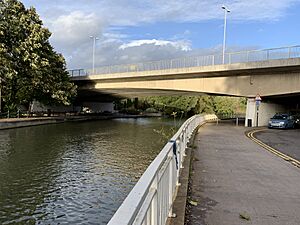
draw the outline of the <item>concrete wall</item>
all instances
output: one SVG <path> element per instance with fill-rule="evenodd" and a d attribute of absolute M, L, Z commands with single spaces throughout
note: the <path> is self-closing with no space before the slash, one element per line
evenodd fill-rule
<path fill-rule="evenodd" d="M 258 126 L 267 126 L 268 124 L 269 119 L 276 113 L 279 112 L 285 112 L 285 107 L 281 105 L 272 103 L 268 103 L 262 102 L 259 107 L 258 114 Z M 255 127 L 257 122 L 257 107 L 254 99 L 252 98 L 250 99 L 248 99 L 247 103 L 246 118 L 245 122 L 245 126 L 248 126 L 248 120 L 251 119 L 252 121 L 252 127 Z"/>
<path fill-rule="evenodd" d="M 47 106 L 42 104 L 42 103 L 35 101 L 34 100 L 32 107 L 32 112 L 47 112 L 48 108 L 49 109 L 53 112 L 80 112 L 81 108 L 80 106 L 72 106 L 74 105 L 66 106 Z"/>
<path fill-rule="evenodd" d="M 84 108 L 86 108 L 92 111 L 93 112 L 102 112 L 106 111 L 110 112 L 114 112 L 114 105 L 111 101 L 111 103 L 91 102 L 84 102 L 83 101 L 82 106 L 46 106 L 40 103 L 35 101 L 34 103 L 33 101 L 32 112 L 47 112 L 48 108 L 49 109 L 53 112 L 79 112 Z"/>
<path fill-rule="evenodd" d="M 114 112 L 114 105 L 111 101 L 111 103 L 95 102 L 83 102 L 82 105 L 83 107 L 87 107 L 89 109 L 93 112 L 102 112 L 106 111 L 110 112 Z"/>
<path fill-rule="evenodd" d="M 5 119 L 1 120 L 0 125 L 0 130 L 5 129 L 17 128 L 24 127 L 42 125 L 49 124 L 60 123 L 64 122 L 64 119 L 62 118 L 23 118 L 19 119 Z"/>

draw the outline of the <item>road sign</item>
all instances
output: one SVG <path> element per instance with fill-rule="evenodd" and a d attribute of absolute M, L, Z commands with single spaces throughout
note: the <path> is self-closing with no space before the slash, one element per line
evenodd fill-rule
<path fill-rule="evenodd" d="M 262 100 L 259 94 L 257 94 L 255 98 L 256 106 L 256 127 L 258 127 L 258 126 L 259 122 L 258 124 L 259 114 L 259 107 Z"/>
<path fill-rule="evenodd" d="M 255 98 L 255 101 L 262 101 L 262 100 L 259 94 L 257 94 Z"/>
<path fill-rule="evenodd" d="M 256 106 L 259 106 L 262 100 L 259 94 L 257 94 L 255 98 Z"/>

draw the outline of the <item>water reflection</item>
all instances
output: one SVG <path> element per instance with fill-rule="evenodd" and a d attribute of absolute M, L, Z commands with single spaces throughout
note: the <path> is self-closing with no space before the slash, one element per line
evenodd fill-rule
<path fill-rule="evenodd" d="M 109 121 L 100 121 L 59 124 L 0 131 L 0 224 L 106 224 L 141 175 L 163 146 L 166 140 L 159 133 L 153 132 L 153 128 L 160 130 L 163 125 L 166 133 L 172 129 L 173 121 L 157 119 L 121 119 Z"/>

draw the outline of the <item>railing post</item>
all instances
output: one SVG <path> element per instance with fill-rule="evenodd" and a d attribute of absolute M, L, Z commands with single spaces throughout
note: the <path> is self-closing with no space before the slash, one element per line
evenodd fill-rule
<path fill-rule="evenodd" d="M 183 143 L 183 133 L 181 136 L 181 140 L 180 138 L 182 147 L 183 156 L 186 156 L 186 150 L 185 152 L 186 148 Z"/>
<path fill-rule="evenodd" d="M 184 145 L 182 141 L 182 135 L 180 135 L 179 140 L 177 155 L 179 156 L 178 165 L 176 176 L 176 186 L 180 186 L 181 185 L 179 181 L 180 170 L 181 166 L 182 162 L 181 164 L 182 158 L 182 150 L 184 147 Z"/>
<path fill-rule="evenodd" d="M 215 55 L 212 55 L 212 64 L 214 67 L 215 63 Z"/>
<path fill-rule="evenodd" d="M 153 188 L 157 191 L 156 192 L 151 203 L 151 225 L 155 225 L 159 223 L 158 221 L 159 219 L 158 214 L 159 216 L 159 212 L 160 208 L 159 210 L 158 197 L 158 176 L 156 173 L 156 176 L 153 182 L 152 187 Z"/>
<path fill-rule="evenodd" d="M 289 47 L 288 50 L 288 58 L 291 58 L 291 47 Z"/>
<path fill-rule="evenodd" d="M 174 184 L 173 177 L 173 172 L 174 168 L 173 163 L 170 163 L 169 166 L 169 178 L 168 199 L 167 198 L 168 204 L 167 203 L 168 211 L 168 217 L 172 218 L 176 217 L 176 214 L 173 213 L 172 202 L 173 204 L 173 187 L 174 189 L 173 184 Z M 177 145 L 175 140 L 175 143 L 173 144 Z M 171 161 L 174 162 L 174 160 Z M 176 178 L 177 180 L 177 175 Z M 179 163 L 180 165 L 180 162 Z M 179 171 L 179 168 L 178 169 Z"/>
<path fill-rule="evenodd" d="M 186 135 L 186 127 L 183 131 L 183 140 L 184 146 L 182 147 L 186 148 L 187 144 Z"/>
<path fill-rule="evenodd" d="M 247 62 L 249 62 L 249 52 L 248 50 L 246 54 Z"/>

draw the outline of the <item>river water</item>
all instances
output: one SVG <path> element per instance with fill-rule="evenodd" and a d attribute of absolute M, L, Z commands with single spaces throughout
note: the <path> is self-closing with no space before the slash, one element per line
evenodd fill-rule
<path fill-rule="evenodd" d="M 159 118 L 142 118 L 138 119 L 119 119 L 104 121 L 78 122 L 39 126 L 0 131 L 0 224 L 106 224 L 120 205 L 147 167 L 156 156 L 175 130 L 173 121 Z"/>

